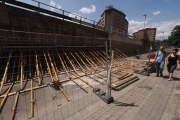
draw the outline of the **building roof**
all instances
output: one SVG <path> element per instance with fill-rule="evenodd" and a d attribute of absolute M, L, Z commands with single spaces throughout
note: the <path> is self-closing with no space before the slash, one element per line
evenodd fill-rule
<path fill-rule="evenodd" d="M 114 8 L 110 8 L 105 10 L 104 11 L 101 15 L 102 18 L 102 16 L 105 12 L 116 11 L 124 15 L 125 18 L 127 16 L 122 12 Z M 128 22 L 126 23 L 130 23 L 126 20 L 128 19 L 124 19 Z"/>
<path fill-rule="evenodd" d="M 113 11 L 113 10 L 118 12 L 121 13 L 126 17 L 126 15 L 122 12 L 114 8 L 108 8 L 110 9 L 106 9 L 101 15 L 102 18 L 103 13 L 106 11 Z"/>
<path fill-rule="evenodd" d="M 157 28 L 146 28 L 145 30 L 152 30 Z M 142 31 L 145 29 L 140 29 L 142 30 L 138 30 L 138 31 Z"/>

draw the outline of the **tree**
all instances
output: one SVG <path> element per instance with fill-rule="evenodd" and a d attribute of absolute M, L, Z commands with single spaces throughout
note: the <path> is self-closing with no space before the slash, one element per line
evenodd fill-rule
<path fill-rule="evenodd" d="M 167 43 L 170 44 L 174 46 L 176 46 L 180 44 L 180 25 L 176 25 L 178 26 L 175 26 L 171 33 L 171 34 L 168 38 L 168 39 Z"/>

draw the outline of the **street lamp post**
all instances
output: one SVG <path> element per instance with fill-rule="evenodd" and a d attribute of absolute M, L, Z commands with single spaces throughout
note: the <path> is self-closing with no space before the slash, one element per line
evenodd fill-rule
<path fill-rule="evenodd" d="M 164 34 L 164 32 L 162 32 L 163 34 L 162 40 L 163 40 Z"/>
<path fill-rule="evenodd" d="M 147 69 L 147 74 L 145 75 L 149 76 L 149 69 L 150 63 L 151 53 L 152 45 L 151 47 L 151 42 L 149 40 L 150 44 L 149 48 L 150 46 L 149 51 L 149 59 Z M 146 18 L 146 14 L 142 15 L 145 16 L 144 25 L 144 40 L 145 38 L 145 26 Z"/>
<path fill-rule="evenodd" d="M 144 28 L 145 30 L 145 26 L 146 18 L 146 14 L 142 15 L 145 16 L 144 24 Z"/>

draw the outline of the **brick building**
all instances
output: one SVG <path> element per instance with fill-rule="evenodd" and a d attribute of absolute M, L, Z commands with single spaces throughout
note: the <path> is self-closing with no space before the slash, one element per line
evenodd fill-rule
<path fill-rule="evenodd" d="M 98 26 L 103 27 L 107 30 L 111 29 L 111 26 L 114 30 L 118 29 L 118 31 L 123 33 L 126 34 L 128 33 L 128 24 L 129 24 L 127 20 L 126 21 L 126 16 L 123 12 L 122 10 L 118 10 L 114 8 L 112 7 L 114 6 L 108 6 L 108 8 L 106 7 L 107 9 L 102 13 L 101 18 L 97 24 Z"/>
<path fill-rule="evenodd" d="M 133 37 L 136 38 L 137 38 L 150 41 L 151 42 L 155 42 L 156 30 L 156 28 L 148 28 L 140 30 L 137 32 L 133 33 Z"/>

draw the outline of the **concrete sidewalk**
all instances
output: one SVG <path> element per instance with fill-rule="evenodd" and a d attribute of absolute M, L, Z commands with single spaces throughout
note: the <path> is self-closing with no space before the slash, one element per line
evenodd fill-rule
<path fill-rule="evenodd" d="M 72 115 L 68 118 L 65 120 L 104 120 L 108 119 L 113 120 L 172 120 L 177 119 L 180 115 L 180 74 L 179 69 L 180 71 L 180 65 L 178 65 L 178 66 L 174 73 L 174 80 L 172 81 L 168 81 L 168 73 L 165 65 L 164 76 L 165 77 L 155 77 L 155 73 L 151 74 L 148 78 L 148 76 L 137 75 L 141 79 L 120 91 L 112 91 L 112 96 L 114 97 L 115 101 L 114 103 L 110 104 L 106 104 L 101 100 L 100 99 L 95 102 L 87 107 L 84 108 L 80 110 L 75 114 Z"/>

